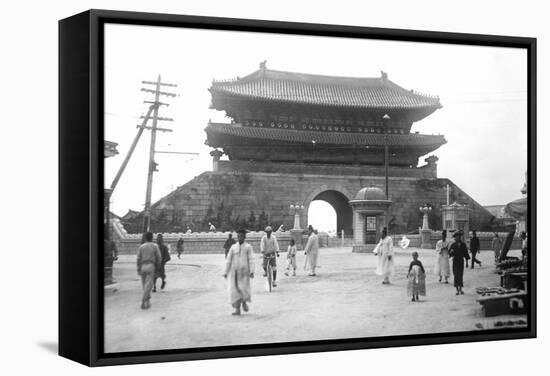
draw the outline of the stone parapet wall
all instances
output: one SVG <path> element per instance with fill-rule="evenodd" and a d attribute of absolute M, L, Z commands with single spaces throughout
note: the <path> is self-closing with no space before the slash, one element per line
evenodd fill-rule
<path fill-rule="evenodd" d="M 347 236 L 345 237 L 343 243 L 341 237 L 329 237 L 327 236 L 328 247 L 334 248 L 343 247 L 349 247 L 353 246 L 354 242 L 354 241 L 353 237 Z"/>
<path fill-rule="evenodd" d="M 204 233 L 163 233 L 164 242 L 169 246 L 172 253 L 176 253 L 176 246 L 177 242 L 180 237 L 184 239 L 184 253 L 197 254 L 224 253 L 223 245 L 227 239 L 230 232 L 208 232 Z M 115 235 L 113 237 L 116 242 L 119 254 L 135 254 L 141 242 L 142 234 L 125 234 L 122 238 Z M 279 246 L 281 252 L 286 252 L 291 240 L 291 232 L 277 232 L 273 234 L 276 236 Z M 248 232 L 246 241 L 251 244 L 255 252 L 259 252 L 260 248 L 260 241 L 265 232 Z M 319 243 L 321 247 L 326 247 L 328 242 L 328 234 L 324 233 L 319 233 Z M 302 235 L 302 244 L 305 245 L 307 241 L 307 234 Z M 237 240 L 237 234 L 233 232 L 233 238 Z"/>
<path fill-rule="evenodd" d="M 224 161 L 222 160 L 218 162 L 218 172 L 258 172 L 284 174 L 305 174 L 351 176 L 385 176 L 385 166 L 359 165 L 334 165 L 330 164 L 294 163 L 269 162 L 253 161 Z M 392 166 L 389 167 L 389 174 L 394 177 L 409 177 L 423 179 L 430 179 L 437 178 L 435 165 L 424 165 L 426 166 L 412 168 Z"/>
<path fill-rule="evenodd" d="M 480 240 L 480 250 L 492 250 L 492 241 L 494 236 L 494 232 L 478 232 L 477 235 Z M 421 244 L 421 236 L 416 234 L 412 235 L 406 235 L 409 240 L 410 240 L 409 247 L 420 248 Z M 436 242 L 441 239 L 441 231 L 432 231 L 430 239 L 431 244 L 433 249 L 435 249 Z M 521 249 L 522 242 L 520 238 L 516 236 L 512 242 L 511 249 Z M 395 247 L 399 247 L 399 242 L 403 236 L 402 234 L 396 234 L 392 236 L 393 242 Z M 503 241 L 507 238 L 507 233 L 499 232 L 499 236 Z M 448 239 L 452 239 L 452 235 L 448 234 Z M 468 246 L 469 248 L 469 239 L 466 239 Z"/>
<path fill-rule="evenodd" d="M 353 199 L 360 189 L 367 186 L 373 186 L 384 189 L 385 181 L 384 176 L 352 175 L 328 175 L 276 172 L 278 173 L 254 172 L 205 172 L 158 201 L 152 206 L 152 231 L 170 232 L 177 228 L 183 230 L 189 224 L 193 231 L 197 231 L 211 220 L 219 231 L 234 230 L 243 226 L 239 224 L 249 218 L 252 214 L 257 218 L 263 213 L 267 219 L 267 223 L 277 229 L 281 223 L 288 229 L 293 228 L 294 216 L 289 207 L 290 203 L 299 203 L 304 205 L 305 209 L 300 217 L 300 222 L 304 228 L 309 223 L 307 215 L 309 206 L 318 196 L 326 194 L 325 198 L 339 198 L 339 201 L 328 202 L 339 212 L 338 221 L 344 223 L 335 230 L 345 230 L 346 234 L 353 234 L 353 220 L 348 201 Z M 451 201 L 469 204 L 471 209 L 470 220 L 470 228 L 481 230 L 490 230 L 494 216 L 448 179 L 426 179 L 415 177 L 403 177 L 389 176 L 391 206 L 388 220 L 391 233 L 407 233 L 417 230 L 422 224 L 422 215 L 417 208 L 427 203 L 433 208 L 429 218 L 429 227 L 435 229 L 442 229 L 441 208 L 446 202 L 445 188 L 448 183 L 451 188 Z M 140 228 L 142 217 L 135 219 L 135 228 Z M 333 166 L 332 169 L 336 170 L 347 166 Z"/>

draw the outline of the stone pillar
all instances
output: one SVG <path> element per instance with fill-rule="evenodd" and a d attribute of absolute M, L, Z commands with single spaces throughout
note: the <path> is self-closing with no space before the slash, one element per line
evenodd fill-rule
<path fill-rule="evenodd" d="M 421 232 L 421 248 L 426 249 L 430 249 L 432 248 L 431 239 L 431 235 L 432 231 L 429 229 L 426 230 L 422 229 Z"/>
<path fill-rule="evenodd" d="M 294 215 L 294 224 L 293 229 L 297 230 L 301 229 L 300 218 L 300 214 L 298 209 Z"/>
<path fill-rule="evenodd" d="M 297 250 L 301 250 L 303 249 L 302 240 L 302 230 L 300 229 L 291 229 L 290 231 L 292 238 L 293 239 L 294 239 L 296 247 Z"/>
<path fill-rule="evenodd" d="M 432 176 L 433 178 L 437 178 L 437 162 L 439 159 L 437 156 L 433 155 L 430 156 L 426 158 L 425 159 L 425 163 L 426 161 L 427 165 L 431 171 L 432 172 Z"/>
<path fill-rule="evenodd" d="M 213 171 L 216 172 L 219 170 L 219 163 L 220 157 L 224 154 L 222 151 L 218 150 L 214 150 L 210 152 L 210 154 L 213 158 Z"/>
<path fill-rule="evenodd" d="M 421 248 L 426 249 L 430 249 L 432 248 L 431 241 L 431 231 L 429 228 L 429 222 L 428 213 L 430 213 L 432 209 L 432 208 L 427 205 L 423 205 L 425 206 L 419 208 L 420 212 L 423 213 L 423 223 L 421 231 L 420 230 L 421 236 Z"/>

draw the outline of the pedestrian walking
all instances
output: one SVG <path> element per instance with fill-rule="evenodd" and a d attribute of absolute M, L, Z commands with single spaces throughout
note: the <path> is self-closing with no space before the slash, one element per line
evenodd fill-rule
<path fill-rule="evenodd" d="M 316 268 L 318 267 L 319 257 L 319 249 L 318 236 L 314 232 L 313 226 L 312 228 L 311 224 L 308 228 L 308 233 L 309 235 L 308 240 L 304 249 L 304 253 L 306 256 L 306 269 L 310 270 L 309 276 L 316 276 Z"/>
<path fill-rule="evenodd" d="M 157 234 L 157 244 L 159 248 L 161 256 L 161 261 L 159 266 L 158 266 L 153 285 L 152 291 L 155 292 L 157 291 L 156 286 L 156 282 L 158 278 L 161 278 L 161 289 L 164 289 L 166 284 L 166 278 L 165 265 L 171 258 L 169 253 L 168 248 L 164 243 L 162 234 Z"/>
<path fill-rule="evenodd" d="M 224 249 L 225 258 L 227 258 L 228 252 L 232 245 L 236 243 L 235 238 L 234 240 L 233 236 L 231 232 L 228 236 L 228 237 L 225 242 L 223 247 Z"/>
<path fill-rule="evenodd" d="M 153 234 L 150 232 L 146 232 L 144 236 L 145 242 L 138 248 L 137 255 L 137 274 L 141 277 L 142 289 L 143 291 L 141 308 L 146 309 L 150 308 L 150 299 L 156 271 L 161 263 L 161 256 L 159 248 L 157 244 L 153 243 Z"/>
<path fill-rule="evenodd" d="M 262 265 L 264 272 L 264 277 L 268 276 L 267 275 L 267 269 L 268 261 L 271 267 L 273 274 L 273 281 L 272 286 L 276 288 L 277 270 L 276 257 L 280 256 L 279 255 L 279 246 L 275 235 L 272 235 L 272 227 L 268 225 L 265 229 L 265 235 L 261 238 L 260 245 L 260 251 L 263 256 L 263 261 Z"/>
<path fill-rule="evenodd" d="M 495 232 L 492 240 L 491 247 L 494 253 L 494 257 L 495 263 L 498 263 L 500 258 L 500 254 L 502 247 L 502 239 L 497 235 L 499 234 Z"/>
<path fill-rule="evenodd" d="M 293 272 L 292 276 L 296 276 L 296 270 L 297 266 L 296 261 L 296 252 L 297 252 L 294 239 L 291 239 L 287 251 L 287 265 L 285 273 L 286 276 L 290 275 L 289 274 L 290 269 L 292 266 Z"/>
<path fill-rule="evenodd" d="M 184 241 L 183 237 L 180 237 L 177 242 L 176 247 L 177 255 L 178 259 L 179 259 L 181 255 L 184 251 Z"/>
<path fill-rule="evenodd" d="M 450 257 L 452 257 L 453 261 L 452 266 L 454 281 L 454 285 L 456 289 L 456 295 L 464 294 L 463 289 L 464 284 L 463 282 L 463 278 L 465 263 L 466 259 L 466 266 L 469 259 L 468 250 L 465 243 L 462 240 L 462 231 L 458 231 L 453 234 L 455 241 L 450 245 L 449 252 Z"/>
<path fill-rule="evenodd" d="M 471 261 L 471 268 L 474 269 L 474 265 L 477 264 L 481 267 L 482 263 L 476 257 L 477 253 L 481 252 L 480 251 L 480 243 L 479 239 L 475 230 L 473 230 L 472 233 L 472 237 L 470 240 L 470 251 L 472 256 Z"/>
<path fill-rule="evenodd" d="M 444 283 L 448 283 L 448 279 L 450 276 L 450 269 L 449 248 L 450 244 L 447 240 L 447 231 L 443 230 L 441 235 L 441 239 L 436 243 L 435 251 L 436 249 L 436 260 L 434 269 L 434 273 L 439 276 L 439 282 L 441 282 L 444 277 Z"/>
<path fill-rule="evenodd" d="M 232 245 L 228 253 L 225 267 L 224 278 L 228 279 L 228 284 L 229 300 L 235 311 L 231 314 L 236 315 L 241 315 L 241 306 L 244 311 L 248 312 L 249 308 L 247 303 L 251 302 L 251 292 L 250 279 L 254 278 L 255 264 L 253 249 L 249 243 L 245 242 L 246 234 L 246 230 L 242 229 L 237 231 L 238 242 Z"/>
<path fill-rule="evenodd" d="M 387 235 L 387 229 L 388 228 L 384 227 L 381 234 L 381 238 L 378 244 L 374 250 L 374 254 L 378 256 L 378 265 L 376 270 L 376 274 L 383 276 L 383 280 L 382 284 L 390 284 L 390 278 L 393 273 L 394 267 L 394 262 L 393 257 L 394 253 L 393 246 L 393 241 L 391 237 Z"/>
<path fill-rule="evenodd" d="M 420 296 L 426 296 L 425 271 L 422 263 L 418 258 L 418 252 L 414 251 L 412 254 L 413 261 L 410 263 L 407 275 L 408 280 L 407 293 L 408 296 L 412 296 L 412 301 L 418 301 Z"/>

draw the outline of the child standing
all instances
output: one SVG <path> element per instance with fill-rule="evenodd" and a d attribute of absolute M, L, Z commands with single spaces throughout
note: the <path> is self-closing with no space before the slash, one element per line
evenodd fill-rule
<path fill-rule="evenodd" d="M 418 258 L 418 252 L 414 251 L 412 254 L 413 260 L 410 264 L 409 269 L 407 276 L 409 280 L 408 282 L 407 295 L 412 297 L 412 301 L 419 301 L 419 295 L 424 296 L 426 295 L 425 278 L 425 272 L 424 268 L 422 264 Z"/>
<path fill-rule="evenodd" d="M 285 273 L 286 276 L 290 275 L 289 274 L 290 267 L 292 266 L 293 270 L 293 276 L 296 276 L 296 248 L 294 239 L 291 239 L 287 251 L 287 267 Z"/>

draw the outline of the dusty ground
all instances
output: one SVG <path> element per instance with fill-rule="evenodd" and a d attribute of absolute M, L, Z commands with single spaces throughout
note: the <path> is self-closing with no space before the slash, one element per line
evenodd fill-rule
<path fill-rule="evenodd" d="M 492 252 L 484 251 L 478 257 L 483 263 L 483 267 L 465 271 L 465 295 L 456 296 L 452 284 L 440 284 L 432 271 L 435 258 L 434 250 L 417 250 L 427 270 L 427 295 L 418 302 L 411 302 L 406 295 L 406 276 L 412 249 L 398 252 L 395 258 L 396 268 L 391 285 L 382 285 L 380 277 L 375 274 L 377 257 L 371 254 L 352 254 L 350 248 L 323 248 L 318 276 L 309 278 L 303 270 L 304 260 L 303 251 L 298 254 L 298 277 L 286 277 L 280 272 L 287 258 L 284 252 L 278 260 L 279 270 L 278 285 L 271 294 L 266 292 L 264 279 L 260 270 L 260 256 L 256 260 L 257 274 L 253 282 L 253 293 L 250 313 L 232 317 L 223 275 L 224 255 L 183 255 L 180 260 L 174 255 L 166 267 L 167 277 L 166 289 L 153 294 L 151 310 L 140 310 L 140 285 L 133 256 L 122 256 L 115 264 L 116 285 L 105 290 L 105 352 L 114 352 L 297 341 L 477 330 L 475 325 L 479 323 L 487 327 L 496 320 L 526 318 L 522 316 L 500 316 L 496 318 L 484 318 L 474 289 L 479 286 L 499 286 L 499 277 L 494 271 Z"/>

